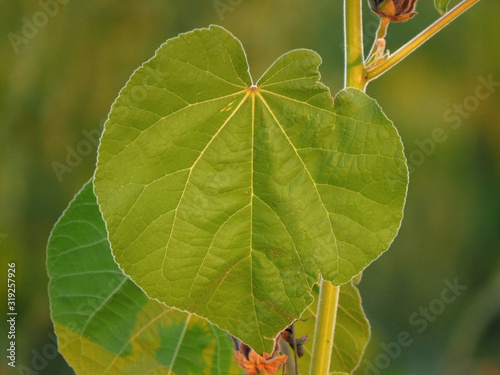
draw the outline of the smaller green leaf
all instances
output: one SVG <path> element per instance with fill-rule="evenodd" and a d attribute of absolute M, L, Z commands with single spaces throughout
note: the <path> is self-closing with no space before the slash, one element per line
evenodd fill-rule
<path fill-rule="evenodd" d="M 49 240 L 47 266 L 50 279 L 49 290 L 51 315 L 58 338 L 59 350 L 77 374 L 159 374 L 182 375 L 198 374 L 211 375 L 234 375 L 242 373 L 233 359 L 233 345 L 227 334 L 203 319 L 168 307 L 147 297 L 119 268 L 113 259 L 104 224 L 92 188 L 92 182 L 88 182 L 77 195 L 54 227 Z"/>
<path fill-rule="evenodd" d="M 442 15 L 446 13 L 450 0 L 435 0 L 435 6 L 436 8 L 440 13 Z"/>
<path fill-rule="evenodd" d="M 342 375 L 352 374 L 354 370 L 358 367 L 370 338 L 370 326 L 361 305 L 361 298 L 357 287 L 351 282 L 340 286 L 340 291 L 336 323 L 334 341 L 329 375 Z M 313 291 L 315 300 L 311 306 L 304 312 L 300 320 L 295 323 L 296 336 L 300 337 L 307 334 L 311 341 L 314 336 L 314 327 L 316 316 L 316 312 L 318 292 L 316 285 Z M 312 346 L 312 342 L 305 344 L 305 355 L 297 361 L 300 373 L 306 372 L 310 366 Z"/>

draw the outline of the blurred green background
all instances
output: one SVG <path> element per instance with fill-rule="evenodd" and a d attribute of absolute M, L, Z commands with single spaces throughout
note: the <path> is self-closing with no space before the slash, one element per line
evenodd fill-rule
<path fill-rule="evenodd" d="M 93 174 L 97 147 L 86 148 L 86 134 L 97 135 L 117 94 L 135 68 L 152 56 L 161 43 L 177 34 L 215 23 L 226 27 L 244 43 L 255 81 L 278 56 L 294 48 L 310 48 L 323 55 L 322 79 L 334 93 L 343 88 L 343 61 L 342 0 L 196 0 L 92 1 L 60 0 L 58 8 L 42 6 L 51 1 L 1 0 L 0 7 L 0 271 L 1 351 L 0 374 L 73 374 L 62 358 L 53 352 L 53 328 L 50 320 L 45 263 L 45 248 L 50 230 L 72 197 Z M 360 287 L 366 313 L 372 325 L 372 337 L 365 359 L 357 374 L 466 374 L 499 375 L 500 371 L 500 89 L 500 1 L 483 0 L 395 68 L 368 86 L 367 93 L 376 99 L 401 133 L 412 170 L 404 223 L 390 250 L 366 270 Z M 7 262 L 17 262 L 17 369 L 6 367 L 7 331 Z M 388 48 L 393 51 L 438 17 L 431 0 L 419 0 L 417 17 L 404 24 L 392 24 L 389 30 Z M 370 47 L 378 20 L 365 5 L 365 46 Z M 441 294 L 453 283 L 468 287 L 457 291 L 453 302 L 444 303 Z M 412 344 L 402 347 L 396 343 L 401 332 L 408 332 Z M 25 26 L 27 20 L 40 26 L 30 29 Z"/>

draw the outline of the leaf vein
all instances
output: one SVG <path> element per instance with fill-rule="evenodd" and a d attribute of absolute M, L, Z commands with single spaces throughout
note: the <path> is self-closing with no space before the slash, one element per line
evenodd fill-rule
<path fill-rule="evenodd" d="M 266 101 L 260 93 L 258 93 L 259 97 L 262 101 L 269 112 L 277 124 L 280 128 L 283 134 L 287 140 L 302 164 L 304 169 L 308 175 L 313 185 L 319 199 L 321 205 L 327 214 L 327 218 L 329 223 L 331 232 L 335 242 L 335 252 L 337 253 L 337 257 L 339 256 L 338 251 L 337 241 L 329 215 L 329 213 L 323 201 L 320 193 L 317 187 L 316 181 L 315 181 L 307 168 L 305 163 L 295 147 L 281 124 L 272 111 Z M 337 261 L 336 268 L 337 273 L 339 265 Z"/>
<path fill-rule="evenodd" d="M 201 159 L 205 152 L 212 143 L 229 122 L 235 114 L 240 108 L 246 100 L 250 94 L 247 93 L 242 100 L 227 119 L 225 121 L 218 130 L 212 137 L 205 147 L 200 153 L 198 157 L 193 164 L 189 169 L 190 170 L 182 193 L 177 206 L 174 211 L 175 211 L 174 217 L 167 243 L 165 247 L 165 253 L 161 269 L 162 275 L 164 274 L 164 270 L 167 257 L 168 249 L 174 230 L 177 218 L 177 213 L 180 206 L 184 197 L 193 171 L 197 164 Z"/>

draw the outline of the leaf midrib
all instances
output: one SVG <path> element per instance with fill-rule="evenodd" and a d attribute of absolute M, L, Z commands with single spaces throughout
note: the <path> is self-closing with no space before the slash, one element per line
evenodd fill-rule
<path fill-rule="evenodd" d="M 148 328 L 153 325 L 156 321 L 164 316 L 168 313 L 175 311 L 174 309 L 168 308 L 163 311 L 155 317 L 147 322 L 144 326 L 143 326 L 132 336 L 130 338 L 123 346 L 121 350 L 119 352 L 113 359 L 105 370 L 104 369 L 103 375 L 106 375 L 116 361 L 118 359 L 128 346 L 130 344 L 141 334 Z"/>
<path fill-rule="evenodd" d="M 212 137 L 205 147 L 200 153 L 198 157 L 193 164 L 189 169 L 189 173 L 187 178 L 180 198 L 176 208 L 174 210 L 174 217 L 170 232 L 167 243 L 165 247 L 165 251 L 164 258 L 162 264 L 161 273 L 164 278 L 164 272 L 167 255 L 169 246 L 178 216 L 177 217 L 178 210 L 181 204 L 183 199 L 193 171 L 197 164 L 204 154 L 208 148 L 233 117 L 238 111 L 244 103 L 250 94 L 247 92 L 245 96 L 217 131 Z"/>

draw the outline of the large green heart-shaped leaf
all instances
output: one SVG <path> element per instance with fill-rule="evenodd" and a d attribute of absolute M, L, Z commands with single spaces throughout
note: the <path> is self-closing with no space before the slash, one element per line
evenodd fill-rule
<path fill-rule="evenodd" d="M 60 351 L 78 374 L 157 374 L 186 375 L 190 374 L 225 375 L 241 374 L 241 370 L 233 360 L 232 343 L 227 333 L 209 324 L 206 320 L 187 313 L 175 310 L 148 298 L 129 278 L 125 276 L 113 260 L 104 223 L 89 181 L 74 199 L 55 226 L 49 239 L 47 266 L 50 279 L 49 290 L 51 310 Z"/>
<path fill-rule="evenodd" d="M 304 311 L 312 301 L 310 290 L 321 274 L 336 285 L 347 282 L 387 249 L 399 229 L 407 186 L 407 171 L 401 142 L 396 130 L 374 101 L 356 89 L 343 90 L 336 96 L 333 107 L 329 91 L 319 80 L 320 56 L 309 50 L 293 51 L 279 58 L 256 84 L 252 84 L 245 55 L 239 41 L 221 27 L 213 27 L 184 34 L 165 43 L 153 58 L 135 72 L 114 104 L 101 139 L 95 182 L 95 191 L 106 223 L 113 252 L 122 269 L 151 297 L 178 308 L 205 317 L 259 351 L 271 351 L 273 338 Z"/>

